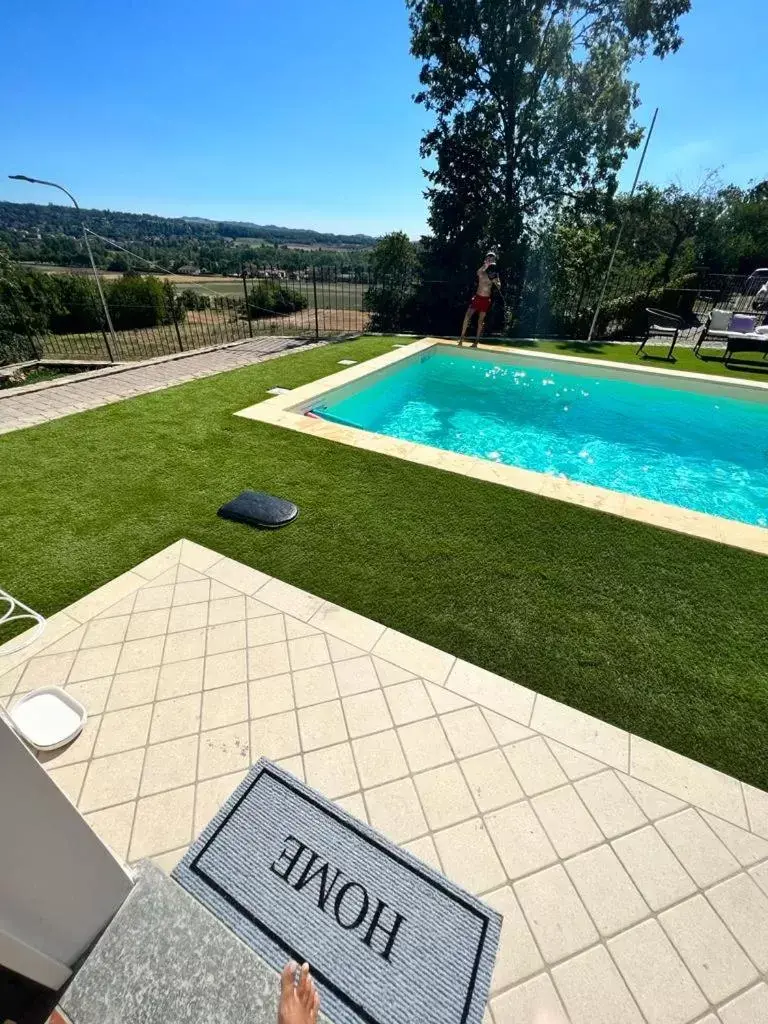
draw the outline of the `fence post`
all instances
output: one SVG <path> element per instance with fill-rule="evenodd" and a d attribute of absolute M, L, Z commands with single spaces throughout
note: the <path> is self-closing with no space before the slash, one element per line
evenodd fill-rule
<path fill-rule="evenodd" d="M 170 298 L 171 312 L 177 338 L 179 351 L 182 352 L 185 350 L 180 333 L 176 308 L 176 298 L 175 294 Z"/>
<path fill-rule="evenodd" d="M 245 302 L 245 308 L 249 326 L 249 337 L 253 337 L 253 331 L 251 317 L 249 300 L 246 281 L 246 272 L 244 267 L 241 272 Z"/>
<path fill-rule="evenodd" d="M 319 341 L 319 322 L 318 318 L 317 295 L 316 270 L 315 266 L 313 264 L 312 269 L 313 292 L 314 300 L 315 330 L 315 339 Z"/>

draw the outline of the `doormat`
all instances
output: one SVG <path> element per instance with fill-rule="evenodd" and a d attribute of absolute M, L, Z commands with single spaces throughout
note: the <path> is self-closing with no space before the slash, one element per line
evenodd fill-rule
<path fill-rule="evenodd" d="M 260 759 L 175 868 L 172 876 L 278 971 L 290 959 L 309 963 L 320 992 L 323 1012 L 338 1024 L 481 1024 L 499 939 L 501 915 L 269 761 Z"/>

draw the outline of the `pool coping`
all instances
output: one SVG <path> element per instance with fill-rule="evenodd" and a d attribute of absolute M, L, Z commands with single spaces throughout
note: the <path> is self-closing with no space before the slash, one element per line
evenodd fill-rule
<path fill-rule="evenodd" d="M 761 554 L 768 554 L 768 529 L 596 486 L 440 449 L 305 415 L 303 410 L 315 399 L 436 346 L 458 346 L 458 342 L 435 338 L 427 338 L 394 348 L 392 351 L 301 386 L 287 393 L 260 402 L 238 411 L 235 415 L 355 447 L 573 504 L 692 536 L 725 544 Z M 713 376 L 653 367 L 639 367 L 601 359 L 599 366 L 627 373 L 649 375 L 675 381 L 691 381 L 713 387 L 768 392 L 768 384 L 755 381 L 720 379 Z M 513 347 L 481 344 L 481 351 L 594 367 L 594 359 L 536 352 Z"/>

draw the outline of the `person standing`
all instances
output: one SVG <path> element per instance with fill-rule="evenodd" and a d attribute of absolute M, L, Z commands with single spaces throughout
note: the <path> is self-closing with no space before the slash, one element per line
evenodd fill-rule
<path fill-rule="evenodd" d="M 476 347 L 481 336 L 486 316 L 491 305 L 492 292 L 494 287 L 501 289 L 496 266 L 497 255 L 492 250 L 486 254 L 483 264 L 477 271 L 477 284 L 476 291 L 468 307 L 464 318 L 459 345 L 463 345 L 473 315 L 477 313 L 477 321 L 476 338 L 471 347 Z"/>

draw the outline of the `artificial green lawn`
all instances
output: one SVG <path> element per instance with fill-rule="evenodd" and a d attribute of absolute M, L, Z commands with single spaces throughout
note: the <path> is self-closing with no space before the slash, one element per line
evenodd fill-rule
<path fill-rule="evenodd" d="M 272 385 L 293 387 L 337 370 L 339 358 L 366 359 L 390 349 L 393 340 L 368 338 L 299 353 L 0 437 L 0 583 L 33 606 L 50 614 L 184 536 L 544 693 L 768 789 L 768 558 L 236 417 L 232 413 L 261 399 Z M 260 532 L 217 519 L 216 507 L 248 486 L 296 500 L 302 512 L 295 524 L 278 532 Z"/>

